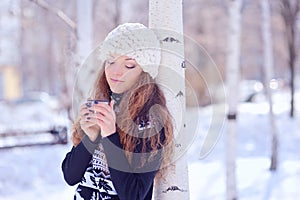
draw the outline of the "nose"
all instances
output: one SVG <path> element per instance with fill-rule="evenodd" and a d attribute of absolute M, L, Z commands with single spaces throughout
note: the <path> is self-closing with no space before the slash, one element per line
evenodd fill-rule
<path fill-rule="evenodd" d="M 124 64 L 125 66 L 124 62 L 120 61 L 121 60 L 116 60 L 114 64 L 112 64 L 111 69 L 114 75 L 121 76 L 123 75 L 125 71 L 124 70 Z"/>

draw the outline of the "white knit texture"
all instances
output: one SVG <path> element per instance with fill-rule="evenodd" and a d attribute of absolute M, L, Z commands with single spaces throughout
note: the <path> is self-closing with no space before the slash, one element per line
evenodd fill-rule
<path fill-rule="evenodd" d="M 150 29 L 139 23 L 127 23 L 120 25 L 110 32 L 105 39 L 100 47 L 100 53 L 99 58 L 104 61 L 111 57 L 112 54 L 121 55 L 125 55 L 136 60 L 137 63 L 142 67 L 143 71 L 149 73 L 152 78 L 154 78 L 157 76 L 161 58 L 161 50 L 160 43 L 155 33 Z"/>

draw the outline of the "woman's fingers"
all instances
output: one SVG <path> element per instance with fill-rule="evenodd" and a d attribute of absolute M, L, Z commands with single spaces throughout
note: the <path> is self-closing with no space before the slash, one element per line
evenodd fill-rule
<path fill-rule="evenodd" d="M 94 107 L 93 110 L 94 114 L 99 114 L 99 113 L 103 115 L 104 116 L 110 115 L 111 112 L 108 110 L 102 107 Z"/>
<path fill-rule="evenodd" d="M 100 120 L 103 122 L 108 122 L 115 119 L 113 117 L 114 112 L 109 105 L 105 104 L 101 104 L 95 105 L 91 107 L 86 106 L 86 104 L 82 104 L 80 108 L 80 117 L 82 122 L 86 122 L 94 124 L 98 124 L 99 120 Z"/>
<path fill-rule="evenodd" d="M 114 109 L 114 107 L 115 101 L 113 100 L 111 101 L 110 101 L 109 105 L 112 110 Z"/>
<path fill-rule="evenodd" d="M 115 122 L 115 113 L 113 109 L 110 105 L 104 104 L 100 104 L 102 105 L 98 105 L 94 106 L 93 111 L 94 111 L 94 115 L 98 116 L 100 120 L 101 118 L 102 120 L 103 121 L 113 121 L 114 124 Z M 107 118 L 107 120 L 104 119 Z"/>
<path fill-rule="evenodd" d="M 89 117 L 89 121 L 96 123 L 100 126 L 104 125 L 105 124 L 113 124 L 115 123 L 113 117 L 111 115 L 107 116 L 105 116 L 100 113 L 95 113 L 97 114 L 91 114 Z"/>
<path fill-rule="evenodd" d="M 81 117 L 84 116 L 88 115 L 91 111 L 89 111 L 89 108 L 87 106 L 83 105 L 80 107 L 80 109 L 79 113 Z"/>
<path fill-rule="evenodd" d="M 98 132 L 96 129 L 100 128 L 102 136 L 107 136 L 115 132 L 116 130 L 115 124 L 116 120 L 116 116 L 114 111 L 113 109 L 114 103 L 113 101 L 108 104 L 103 103 L 93 104 L 92 105 L 86 104 L 81 105 L 80 110 L 80 123 L 85 132 L 90 136 L 94 138 L 94 132 L 98 134 Z M 96 124 L 98 128 L 94 127 Z"/>
<path fill-rule="evenodd" d="M 97 124 L 97 120 L 96 120 L 92 117 L 91 116 L 93 115 L 93 111 L 90 109 L 84 104 L 80 107 L 80 119 L 81 125 L 87 128 L 88 128 L 96 124 Z"/>

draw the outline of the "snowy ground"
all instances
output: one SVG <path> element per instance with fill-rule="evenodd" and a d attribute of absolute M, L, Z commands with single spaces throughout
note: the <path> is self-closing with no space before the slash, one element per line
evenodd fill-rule
<path fill-rule="evenodd" d="M 297 110 L 295 119 L 291 120 L 288 116 L 287 105 L 282 103 L 276 105 L 276 121 L 278 126 L 280 143 L 279 152 L 279 167 L 277 171 L 272 173 L 268 170 L 270 163 L 270 144 L 269 124 L 266 106 L 264 103 L 254 104 L 243 104 L 239 106 L 238 133 L 237 174 L 237 179 L 239 199 L 254 200 L 293 200 L 300 199 L 300 192 L 299 188 L 300 182 L 300 109 L 299 100 L 297 100 Z M 46 200 L 61 199 L 66 200 L 72 198 L 75 187 L 67 186 L 63 179 L 60 166 L 66 152 L 71 148 L 71 144 L 67 145 L 41 146 L 0 150 L 0 200 L 15 200 L 19 199 L 28 200 L 41 199 Z M 203 139 L 208 129 L 211 118 L 211 107 L 207 107 L 200 110 L 200 114 L 198 134 L 188 152 L 189 166 L 190 194 L 191 200 L 225 200 L 225 139 L 226 123 L 224 126 L 218 141 L 212 151 L 204 158 L 200 158 L 200 152 Z M 188 121 L 193 121 L 195 110 L 189 110 Z"/>
<path fill-rule="evenodd" d="M 240 111 L 238 123 L 237 183 L 238 187 L 239 199 L 254 200 L 295 200 L 300 199 L 300 192 L 299 188 L 300 182 L 300 158 L 299 154 L 300 148 L 300 114 L 298 109 L 297 117 L 293 120 L 289 119 L 287 111 L 276 115 L 276 119 L 279 131 L 279 166 L 276 172 L 269 172 L 270 160 L 271 138 L 269 134 L 269 117 L 265 114 L 254 112 L 256 108 L 258 112 L 262 112 L 260 105 L 243 104 L 239 108 Z M 198 200 L 225 199 L 225 144 L 226 135 L 222 134 L 220 139 L 211 153 L 203 159 L 199 159 L 199 146 L 196 147 L 195 144 L 201 144 L 199 137 L 191 148 L 189 152 L 190 195 L 192 200 Z M 198 160 L 194 157 L 198 154 Z M 226 124 L 223 129 L 226 130 Z"/>

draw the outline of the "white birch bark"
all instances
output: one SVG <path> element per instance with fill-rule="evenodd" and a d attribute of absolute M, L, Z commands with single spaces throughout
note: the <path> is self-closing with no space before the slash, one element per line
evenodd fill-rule
<path fill-rule="evenodd" d="M 184 69 L 182 65 L 184 58 L 183 21 L 182 16 L 182 0 L 172 0 L 168 1 L 156 0 L 149 0 L 149 27 L 155 29 L 161 42 L 162 54 L 161 66 L 157 80 L 164 92 L 168 103 L 168 107 L 174 120 L 175 150 L 175 154 L 173 159 L 175 162 L 173 166 L 169 166 L 166 175 L 166 180 L 161 179 L 155 180 L 154 193 L 154 199 L 164 200 L 168 200 L 172 199 L 177 200 L 185 200 L 189 199 L 188 171 L 187 168 L 186 150 L 188 137 L 185 132 L 185 80 Z"/>
<path fill-rule="evenodd" d="M 269 0 L 262 0 L 261 2 L 262 16 L 263 20 L 262 21 L 262 35 L 264 48 L 263 49 L 264 63 L 263 67 L 264 75 L 265 90 L 266 92 L 270 110 L 269 111 L 270 127 L 272 138 L 271 162 L 270 170 L 276 170 L 277 166 L 278 148 L 278 132 L 274 115 L 273 108 L 272 91 L 269 85 L 272 77 L 273 75 L 273 67 L 274 65 L 272 37 L 271 26 L 270 15 L 271 17 L 270 10 Z"/>
<path fill-rule="evenodd" d="M 230 0 L 229 3 L 229 22 L 228 43 L 227 66 L 226 76 L 228 113 L 227 117 L 228 119 L 226 153 L 226 188 L 227 200 L 234 200 L 238 198 L 237 190 L 236 185 L 236 151 L 237 129 L 237 109 L 238 95 L 237 88 L 239 80 L 240 50 L 240 38 L 241 32 L 240 28 L 241 18 L 241 10 L 242 0 Z"/>

